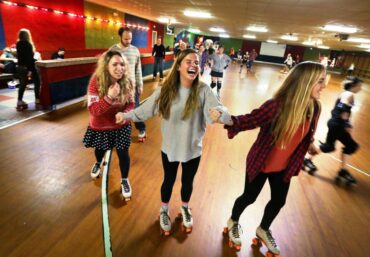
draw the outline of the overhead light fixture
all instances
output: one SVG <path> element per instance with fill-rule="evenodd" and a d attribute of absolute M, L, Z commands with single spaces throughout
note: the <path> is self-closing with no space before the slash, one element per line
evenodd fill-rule
<path fill-rule="evenodd" d="M 202 32 L 198 29 L 194 28 L 190 28 L 186 31 L 188 31 L 192 33 L 199 33 Z"/>
<path fill-rule="evenodd" d="M 354 27 L 339 25 L 325 25 L 322 29 L 327 31 L 331 31 L 345 33 L 356 33 L 358 29 Z"/>
<path fill-rule="evenodd" d="M 316 42 L 315 41 L 311 41 L 307 40 L 302 43 L 304 45 L 309 45 L 310 46 L 315 45 Z"/>
<path fill-rule="evenodd" d="M 224 33 L 223 34 L 219 34 L 219 37 L 227 38 L 231 38 L 230 37 L 228 34 Z"/>
<path fill-rule="evenodd" d="M 256 37 L 255 35 L 245 34 L 247 35 L 243 35 L 244 38 L 253 39 L 257 38 Z"/>
<path fill-rule="evenodd" d="M 298 37 L 291 35 L 285 35 L 281 36 L 281 40 L 282 39 L 290 41 L 298 41 Z"/>
<path fill-rule="evenodd" d="M 370 44 L 361 44 L 357 47 L 362 48 L 366 48 L 370 49 Z"/>
<path fill-rule="evenodd" d="M 323 45 L 318 45 L 317 47 L 321 49 L 328 49 L 331 47 Z"/>
<path fill-rule="evenodd" d="M 225 33 L 225 30 L 221 28 L 217 27 L 212 27 L 211 26 L 210 31 L 220 33 Z"/>
<path fill-rule="evenodd" d="M 366 52 L 370 52 L 370 49 L 367 49 Z"/>
<path fill-rule="evenodd" d="M 258 32 L 266 32 L 269 30 L 264 26 L 253 26 L 255 25 L 247 27 L 248 32 L 249 31 Z"/>
<path fill-rule="evenodd" d="M 352 37 L 348 37 L 350 38 L 346 41 L 350 42 L 363 43 L 370 43 L 370 39 L 362 38 Z"/>
<path fill-rule="evenodd" d="M 198 11 L 186 10 L 183 12 L 185 16 L 197 18 L 210 18 L 212 17 L 210 13 L 208 12 Z"/>
<path fill-rule="evenodd" d="M 169 17 L 160 17 L 157 19 L 160 23 L 173 24 L 177 23 L 177 20 L 175 18 Z"/>
<path fill-rule="evenodd" d="M 272 43 L 276 44 L 279 42 L 275 40 L 266 40 L 267 43 Z"/>

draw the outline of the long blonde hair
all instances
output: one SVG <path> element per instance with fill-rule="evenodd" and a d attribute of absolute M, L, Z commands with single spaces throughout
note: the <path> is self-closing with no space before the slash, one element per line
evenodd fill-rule
<path fill-rule="evenodd" d="M 18 35 L 18 41 L 27 41 L 31 44 L 32 48 L 33 53 L 34 52 L 36 51 L 34 43 L 32 39 L 31 33 L 30 30 L 26 29 L 27 28 L 23 28 L 19 30 Z"/>
<path fill-rule="evenodd" d="M 168 75 L 163 83 L 160 95 L 156 102 L 159 108 L 159 113 L 164 119 L 168 119 L 170 115 L 170 111 L 171 105 L 173 101 L 177 96 L 179 90 L 180 84 L 180 73 L 178 69 L 181 63 L 187 55 L 195 53 L 196 55 L 196 51 L 192 49 L 186 49 L 181 52 L 175 60 Z M 195 110 L 199 108 L 199 89 L 200 85 L 199 78 L 199 74 L 194 80 L 192 84 L 191 91 L 188 98 L 186 102 L 185 108 L 182 115 L 182 119 L 184 120 L 190 117 Z"/>
<path fill-rule="evenodd" d="M 108 65 L 113 56 L 118 56 L 122 58 L 124 63 L 125 68 L 125 72 L 120 80 L 117 81 L 120 87 L 120 95 L 118 98 L 122 103 L 126 103 L 133 95 L 133 91 L 134 91 L 132 83 L 128 78 L 128 62 L 126 58 L 119 52 L 114 50 L 108 50 L 101 55 L 97 63 L 97 67 L 92 77 L 92 78 L 96 77 L 97 83 L 98 85 L 99 97 L 102 98 L 108 94 L 108 88 L 114 83 L 108 69 Z"/>
<path fill-rule="evenodd" d="M 319 103 L 310 96 L 313 88 L 317 83 L 320 78 L 321 74 L 325 71 L 325 67 L 319 63 L 307 61 L 300 63 L 293 68 L 288 75 L 276 93 L 273 98 L 279 100 L 282 104 L 280 109 L 275 118 L 274 125 L 272 128 L 272 133 L 274 137 L 274 143 L 281 146 L 283 149 L 290 142 L 300 126 L 308 121 L 310 125 L 314 114 L 315 102 L 317 103 L 318 108 L 320 108 Z"/>

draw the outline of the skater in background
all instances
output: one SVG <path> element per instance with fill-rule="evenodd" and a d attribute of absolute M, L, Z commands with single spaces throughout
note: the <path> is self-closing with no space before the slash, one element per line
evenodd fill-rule
<path fill-rule="evenodd" d="M 260 128 L 259 134 L 248 154 L 247 159 L 245 186 L 243 194 L 237 198 L 234 204 L 231 215 L 224 232 L 228 233 L 230 242 L 239 250 L 241 246 L 239 219 L 246 207 L 254 202 L 260 193 L 267 179 L 270 183 L 271 198 L 265 208 L 263 218 L 256 232 L 257 241 L 262 241 L 268 248 L 271 253 L 278 255 L 280 251 L 272 235 L 270 227 L 280 210 L 284 206 L 289 189 L 291 178 L 299 174 L 305 154 L 308 150 L 312 155 L 318 151 L 312 142 L 320 111 L 320 105 L 318 101 L 321 91 L 325 86 L 326 70 L 321 64 L 313 62 L 302 62 L 294 67 L 273 97 L 251 113 L 227 118 L 223 118 L 229 114 L 214 109 L 210 111 L 213 121 L 224 123 L 230 139 L 242 131 Z M 229 121 L 225 123 L 219 120 L 220 115 L 223 120 Z"/>
<path fill-rule="evenodd" d="M 140 97 L 143 92 L 143 85 L 142 70 L 141 59 L 139 49 L 131 44 L 132 40 L 132 32 L 130 28 L 126 27 L 122 27 L 118 29 L 118 34 L 120 37 L 120 43 L 116 44 L 111 47 L 111 50 L 119 51 L 126 58 L 128 62 L 128 72 L 130 80 L 134 83 L 135 95 L 135 107 L 140 106 Z M 146 126 L 144 122 L 135 122 L 135 128 L 139 131 L 138 136 L 138 142 L 144 142 L 147 136 L 146 131 Z"/>
<path fill-rule="evenodd" d="M 252 69 L 254 62 L 256 59 L 258 55 L 258 54 L 255 49 L 252 49 L 251 54 L 250 52 L 249 65 L 249 69 L 252 73 L 253 71 L 253 69 Z"/>
<path fill-rule="evenodd" d="M 23 101 L 24 92 L 28 83 L 28 78 L 31 76 L 34 84 L 35 102 L 37 108 L 40 104 L 39 96 L 40 88 L 40 82 L 39 75 L 36 68 L 34 56 L 35 52 L 35 48 L 34 44 L 32 40 L 31 32 L 27 29 L 21 29 L 18 33 L 18 42 L 16 43 L 17 55 L 18 62 L 17 65 L 17 71 L 19 82 L 18 99 L 16 108 L 19 112 L 28 108 L 28 104 Z"/>
<path fill-rule="evenodd" d="M 244 65 L 246 65 L 247 70 L 247 74 L 250 70 L 249 63 L 249 55 L 248 51 L 242 56 L 242 60 L 241 61 L 239 73 L 241 73 Z"/>
<path fill-rule="evenodd" d="M 128 63 L 125 57 L 122 56 L 120 52 L 114 50 L 110 50 L 101 55 L 98 61 L 97 67 L 89 82 L 87 96 L 88 108 L 90 115 L 90 121 L 83 140 L 85 147 L 90 147 L 95 149 L 96 162 L 91 169 L 91 177 L 94 179 L 98 177 L 101 171 L 101 166 L 105 151 L 115 148 L 118 154 L 122 181 L 121 182 L 121 190 L 122 196 L 126 199 L 131 198 L 132 190 L 128 179 L 130 164 L 129 148 L 131 141 L 131 126 L 130 122 L 125 122 L 120 124 L 116 124 L 115 115 L 119 112 L 127 112 L 134 108 L 134 102 L 133 95 L 134 91 L 133 84 L 128 77 Z"/>
<path fill-rule="evenodd" d="M 205 67 L 206 67 L 209 57 L 208 50 L 207 52 L 204 45 L 200 45 L 199 47 L 198 56 L 199 54 L 200 64 L 200 74 L 203 75 Z"/>
<path fill-rule="evenodd" d="M 358 143 L 352 138 L 352 127 L 350 120 L 351 110 L 354 104 L 355 94 L 361 90 L 362 85 L 362 81 L 355 77 L 351 77 L 343 82 L 344 91 L 339 96 L 336 101 L 333 109 L 331 112 L 332 116 L 328 123 L 328 131 L 326 139 L 326 142 L 321 144 L 320 147 L 321 152 L 328 153 L 335 150 L 335 142 L 338 140 L 344 145 L 341 156 L 341 166 L 337 176 L 337 180 L 342 178 L 348 182 L 356 184 L 357 182 L 353 176 L 348 171 L 346 167 L 349 156 L 356 152 L 359 147 Z M 308 156 L 304 161 L 304 169 L 308 171 L 311 175 L 318 169 L 317 168 L 312 161 L 312 156 Z"/>
<path fill-rule="evenodd" d="M 64 59 L 65 51 L 65 49 L 63 48 L 59 48 L 58 50 L 51 55 L 51 59 L 57 60 L 58 59 Z"/>
<path fill-rule="evenodd" d="M 161 123 L 162 139 L 161 155 L 164 172 L 164 179 L 161 188 L 160 224 L 161 230 L 165 235 L 169 235 L 171 230 L 171 224 L 169 210 L 169 204 L 179 165 L 181 162 L 182 169 L 181 184 L 181 196 L 182 204 L 180 209 L 183 221 L 183 226 L 188 233 L 192 231 L 193 219 L 189 206 L 189 202 L 192 194 L 194 178 L 197 172 L 201 157 L 202 147 L 202 140 L 205 132 L 206 124 L 213 123 L 208 114 L 208 110 L 213 107 L 218 106 L 219 102 L 208 86 L 199 80 L 199 57 L 196 51 L 192 49 L 187 49 L 182 51 L 176 59 L 166 79 L 143 104 L 135 109 L 127 113 L 118 113 L 116 117 L 118 123 L 125 122 L 128 120 L 143 121 L 159 114 L 162 119 Z"/>
<path fill-rule="evenodd" d="M 210 85 L 212 89 L 217 86 L 217 96 L 220 97 L 220 92 L 222 85 L 223 72 L 228 66 L 231 62 L 231 58 L 228 55 L 224 54 L 224 49 L 223 45 L 219 45 L 217 51 L 218 52 L 213 53 L 209 58 L 211 62 L 211 81 L 212 79 L 211 85 Z"/>
<path fill-rule="evenodd" d="M 284 62 L 285 66 L 284 64 L 284 69 L 281 71 L 284 73 L 288 73 L 293 66 L 294 65 L 294 61 L 290 53 L 288 53 L 286 60 Z"/>
<path fill-rule="evenodd" d="M 159 70 L 160 76 L 160 81 L 164 80 L 163 79 L 163 60 L 164 62 L 166 52 L 163 44 L 161 38 L 157 38 L 157 43 L 153 46 L 152 55 L 154 58 L 155 59 L 153 71 L 153 81 L 155 80 L 157 75 L 157 71 Z"/>

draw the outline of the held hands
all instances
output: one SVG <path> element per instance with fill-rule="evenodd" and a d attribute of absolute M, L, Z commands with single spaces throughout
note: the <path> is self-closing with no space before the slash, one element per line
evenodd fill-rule
<path fill-rule="evenodd" d="M 115 115 L 116 123 L 117 124 L 122 124 L 126 122 L 126 120 L 123 112 L 119 112 Z"/>
<path fill-rule="evenodd" d="M 209 109 L 209 113 L 211 118 L 213 122 L 215 122 L 228 125 L 233 125 L 233 120 L 232 122 L 231 116 L 228 112 L 227 108 L 223 106 L 219 106 Z"/>

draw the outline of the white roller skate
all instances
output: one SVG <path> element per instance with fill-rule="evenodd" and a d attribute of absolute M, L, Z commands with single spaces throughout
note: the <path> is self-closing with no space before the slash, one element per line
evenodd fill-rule
<path fill-rule="evenodd" d="M 166 208 L 162 206 L 160 209 L 159 221 L 160 223 L 160 233 L 166 236 L 169 236 L 171 232 L 171 222 L 169 214 L 168 208 Z"/>
<path fill-rule="evenodd" d="M 264 230 L 260 227 L 258 227 L 256 231 L 256 238 L 253 239 L 252 244 L 253 245 L 259 247 L 263 246 L 262 245 L 262 242 L 268 249 L 268 251 L 266 253 L 266 257 L 280 257 L 280 250 L 275 241 L 271 233 L 271 230 L 266 231 Z"/>
<path fill-rule="evenodd" d="M 121 184 L 121 197 L 123 201 L 123 198 L 126 202 L 127 201 L 131 200 L 132 191 L 128 177 L 127 179 L 122 179 Z"/>
<path fill-rule="evenodd" d="M 180 210 L 181 212 L 179 215 L 180 218 L 182 218 L 182 223 L 183 223 L 182 227 L 182 231 L 186 232 L 187 233 L 191 233 L 192 231 L 193 224 L 193 220 L 191 210 L 190 208 L 185 206 L 181 206 Z"/>
<path fill-rule="evenodd" d="M 101 171 L 101 163 L 96 162 L 93 166 L 91 170 L 90 175 L 92 179 L 96 179 L 99 178 Z"/>
<path fill-rule="evenodd" d="M 138 137 L 138 141 L 141 142 L 145 142 L 146 138 L 146 131 L 145 130 L 143 131 L 139 131 Z"/>
<path fill-rule="evenodd" d="M 241 248 L 241 242 L 240 235 L 242 231 L 241 228 L 240 224 L 238 222 L 234 221 L 230 218 L 227 222 L 227 227 L 224 227 L 224 231 L 223 232 L 224 234 L 228 234 L 229 240 L 229 247 L 232 248 L 234 247 L 238 252 Z"/>

